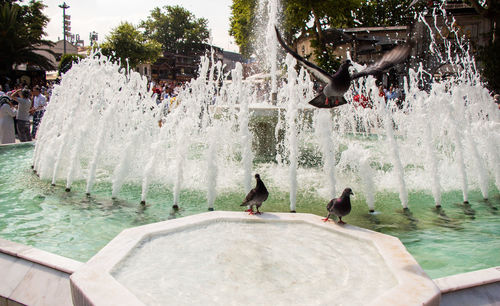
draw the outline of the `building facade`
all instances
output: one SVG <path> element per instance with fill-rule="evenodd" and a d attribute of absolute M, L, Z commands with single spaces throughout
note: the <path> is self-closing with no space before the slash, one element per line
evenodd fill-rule
<path fill-rule="evenodd" d="M 136 67 L 136 71 L 148 78 L 148 80 L 156 82 L 168 81 L 181 82 L 186 82 L 197 76 L 198 70 L 200 63 L 201 56 L 206 55 L 210 56 L 213 49 L 215 61 L 223 61 L 223 53 L 222 49 L 214 46 L 205 45 L 201 51 L 184 53 L 163 52 L 163 55 L 154 64 L 141 64 Z"/>

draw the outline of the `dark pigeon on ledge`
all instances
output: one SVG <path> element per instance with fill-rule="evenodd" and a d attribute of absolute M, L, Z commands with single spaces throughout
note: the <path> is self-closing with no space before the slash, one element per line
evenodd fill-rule
<path fill-rule="evenodd" d="M 249 209 L 245 210 L 250 214 L 254 214 L 253 206 L 256 206 L 256 210 L 255 214 L 262 214 L 259 210 L 263 202 L 267 200 L 269 193 L 262 180 L 261 179 L 259 174 L 255 174 L 256 182 L 256 187 L 249 192 L 240 206 L 249 206 Z"/>
<path fill-rule="evenodd" d="M 349 74 L 349 68 L 352 64 L 350 60 L 344 61 L 337 72 L 332 76 L 329 73 L 300 56 L 288 46 L 284 42 L 277 28 L 275 27 L 277 38 L 280 45 L 284 48 L 286 52 L 290 54 L 318 80 L 326 84 L 321 92 L 313 99 L 308 103 L 319 108 L 332 108 L 348 103 L 343 96 L 349 88 L 352 80 L 369 75 L 377 74 L 390 68 L 404 61 L 411 53 L 413 42 L 398 46 L 384 54 L 379 61 L 359 72 Z"/>
<path fill-rule="evenodd" d="M 349 214 L 351 210 L 350 195 L 353 195 L 351 188 L 345 188 L 340 198 L 336 198 L 331 200 L 327 205 L 327 209 L 328 213 L 326 217 L 323 221 L 327 222 L 332 214 L 340 218 L 338 224 L 345 224 L 341 218 Z"/>

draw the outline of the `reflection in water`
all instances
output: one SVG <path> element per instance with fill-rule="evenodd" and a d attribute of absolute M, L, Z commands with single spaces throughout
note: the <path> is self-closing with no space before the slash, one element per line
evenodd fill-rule
<path fill-rule="evenodd" d="M 432 209 L 437 215 L 438 213 L 439 219 L 440 219 L 446 222 L 449 222 L 451 220 L 446 214 L 444 209 L 440 206 L 438 207 L 433 207 Z"/>
<path fill-rule="evenodd" d="M 463 202 L 465 203 L 457 204 L 457 206 L 461 207 L 465 215 L 469 217 L 472 221 L 473 220 L 475 219 L 476 211 L 474 210 L 469 202 Z"/>
<path fill-rule="evenodd" d="M 174 219 L 180 217 L 180 211 L 181 211 L 180 207 L 176 204 L 174 204 L 169 214 L 168 219 Z"/>
<path fill-rule="evenodd" d="M 484 204 L 488 209 L 489 212 L 493 215 L 498 215 L 498 208 L 492 204 L 489 200 L 484 200 Z"/>
<path fill-rule="evenodd" d="M 403 209 L 402 212 L 400 211 L 402 215 L 404 215 L 409 222 L 406 224 L 405 225 L 406 229 L 409 230 L 417 230 L 418 228 L 418 219 L 414 217 L 412 211 L 411 213 L 410 209 Z"/>
<path fill-rule="evenodd" d="M 463 228 L 458 220 L 455 220 L 449 217 L 446 213 L 443 207 L 433 207 L 432 210 L 437 216 L 437 219 L 432 219 L 432 224 L 442 227 L 446 228 L 457 229 L 463 229 Z"/>
<path fill-rule="evenodd" d="M 380 212 L 376 212 L 370 213 L 367 215 L 367 219 L 369 220 L 371 224 L 376 225 L 380 225 L 381 223 L 380 219 L 378 218 L 378 214 L 380 214 Z"/>

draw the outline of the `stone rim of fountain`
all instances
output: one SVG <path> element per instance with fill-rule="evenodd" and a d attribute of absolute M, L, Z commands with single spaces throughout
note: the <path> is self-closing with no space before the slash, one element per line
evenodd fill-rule
<path fill-rule="evenodd" d="M 317 226 L 362 241 L 370 241 L 383 259 L 396 280 L 396 285 L 369 303 L 371 305 L 414 304 L 439 305 L 441 294 L 439 289 L 409 253 L 398 238 L 350 225 L 341 226 L 331 222 L 325 223 L 321 221 L 321 217 L 316 215 L 299 213 L 294 214 L 284 213 L 265 213 L 259 216 L 250 216 L 242 212 L 214 211 L 172 220 L 145 225 L 124 230 L 87 262 L 71 275 L 70 279 L 72 296 L 75 305 L 99 305 L 103 304 L 130 305 L 144 305 L 137 297 L 111 275 L 112 271 L 144 239 L 180 228 L 191 227 L 200 223 L 229 221 L 292 222 L 300 222 Z"/>

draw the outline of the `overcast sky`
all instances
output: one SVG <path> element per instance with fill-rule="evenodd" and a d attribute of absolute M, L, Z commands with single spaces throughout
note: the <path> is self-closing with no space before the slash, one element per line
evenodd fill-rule
<path fill-rule="evenodd" d="M 99 36 L 99 43 L 103 41 L 110 30 L 118 25 L 123 21 L 127 21 L 137 25 L 141 20 L 145 20 L 153 8 L 169 5 L 180 5 L 192 12 L 197 18 L 203 17 L 208 19 L 208 25 L 213 37 L 213 44 L 226 50 L 237 52 L 238 48 L 233 39 L 228 33 L 231 0 L 66 0 L 66 4 L 71 7 L 65 11 L 71 16 L 71 32 L 74 34 L 80 34 L 81 40 L 82 38 L 87 46 L 89 42 L 89 33 L 93 31 L 97 32 Z M 41 0 L 48 7 L 43 11 L 51 19 L 46 29 L 49 39 L 55 41 L 59 38 L 62 39 L 62 9 L 57 6 L 64 2 L 61 0 Z"/>

